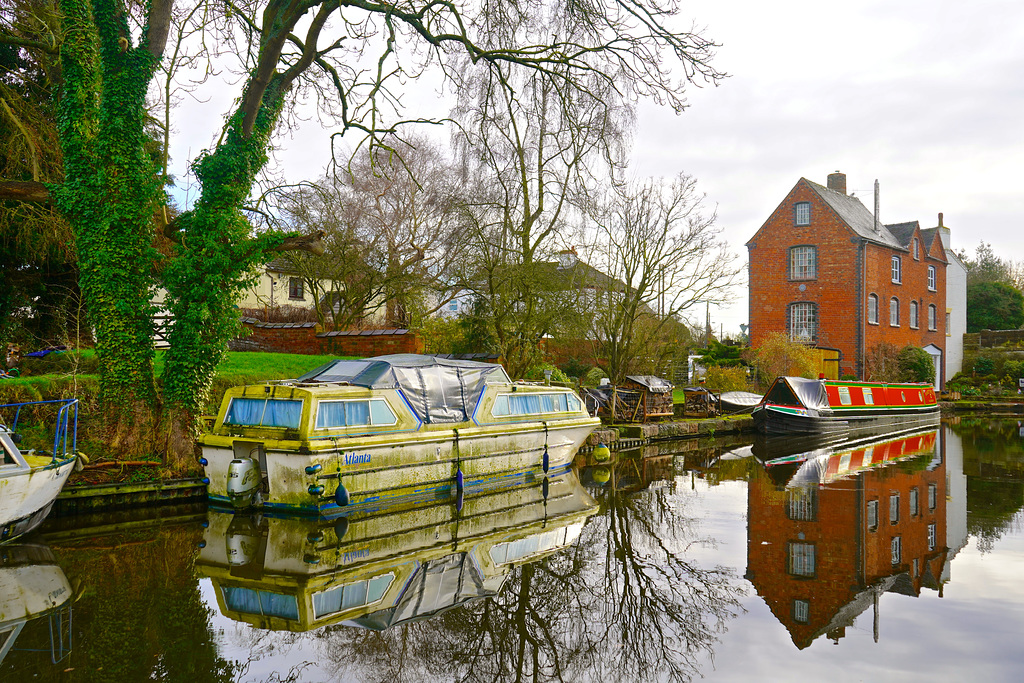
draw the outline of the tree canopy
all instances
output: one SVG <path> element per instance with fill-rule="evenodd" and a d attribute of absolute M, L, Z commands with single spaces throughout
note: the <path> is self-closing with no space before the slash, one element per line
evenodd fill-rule
<path fill-rule="evenodd" d="M 983 281 L 968 286 L 967 299 L 967 331 L 972 333 L 987 329 L 992 330 L 1015 330 L 1024 325 L 1024 295 L 1012 286 L 1003 282 Z"/>

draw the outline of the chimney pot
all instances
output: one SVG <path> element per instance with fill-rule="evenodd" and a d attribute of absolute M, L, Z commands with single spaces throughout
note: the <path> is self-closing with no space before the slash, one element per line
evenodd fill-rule
<path fill-rule="evenodd" d="M 828 175 L 827 184 L 828 189 L 839 192 L 845 195 L 847 192 L 847 184 L 846 175 L 837 170 L 836 172 Z"/>
<path fill-rule="evenodd" d="M 943 221 L 943 213 L 941 212 L 939 213 L 938 214 L 938 227 L 942 228 L 943 226 L 944 228 Z"/>

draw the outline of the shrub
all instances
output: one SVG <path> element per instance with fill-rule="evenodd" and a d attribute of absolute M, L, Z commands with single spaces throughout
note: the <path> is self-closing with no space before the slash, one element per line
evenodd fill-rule
<path fill-rule="evenodd" d="M 919 347 L 909 345 L 901 349 L 897 355 L 897 363 L 899 380 L 906 382 L 916 382 L 935 383 L 935 368 L 932 356 Z"/>
<path fill-rule="evenodd" d="M 746 369 L 742 367 L 707 367 L 705 386 L 711 391 L 717 393 L 729 391 L 743 391 L 747 389 L 747 376 Z"/>
<path fill-rule="evenodd" d="M 577 358 L 569 358 L 560 366 L 560 370 L 569 377 L 576 378 L 582 378 L 587 376 L 592 367 L 591 365 Z"/>
<path fill-rule="evenodd" d="M 812 379 L 817 373 L 817 365 L 813 354 L 807 346 L 791 341 L 784 333 L 771 333 L 757 348 L 744 351 L 744 357 L 754 369 L 756 380 L 761 384 L 766 386 L 779 376 L 786 375 L 795 375 Z"/>
<path fill-rule="evenodd" d="M 570 381 L 566 374 L 552 364 L 544 362 L 533 366 L 524 373 L 523 379 L 533 381 L 542 381 L 545 379 L 544 370 L 552 370 L 551 382 L 558 382 L 569 383 Z"/>
<path fill-rule="evenodd" d="M 991 357 L 981 356 L 976 359 L 973 368 L 974 375 L 990 375 L 994 373 L 995 367 L 994 361 Z"/>

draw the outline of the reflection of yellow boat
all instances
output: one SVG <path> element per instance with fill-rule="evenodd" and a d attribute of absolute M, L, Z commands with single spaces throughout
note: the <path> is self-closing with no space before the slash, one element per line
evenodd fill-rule
<path fill-rule="evenodd" d="M 8 545 L 0 553 L 0 663 L 13 647 L 15 641 L 28 621 L 46 616 L 50 616 L 51 654 L 54 662 L 60 661 L 70 650 L 70 619 L 68 610 L 73 592 L 65 574 L 58 565 L 50 549 L 39 545 Z"/>
<path fill-rule="evenodd" d="M 197 567 L 200 575 L 212 578 L 220 611 L 231 619 L 274 630 L 303 631 L 338 622 L 377 629 L 426 616 L 498 592 L 512 566 L 533 561 L 574 543 L 586 518 L 598 509 L 572 472 L 538 484 L 467 498 L 460 513 L 449 503 L 340 519 L 334 526 L 303 517 L 252 517 L 212 511 Z"/>

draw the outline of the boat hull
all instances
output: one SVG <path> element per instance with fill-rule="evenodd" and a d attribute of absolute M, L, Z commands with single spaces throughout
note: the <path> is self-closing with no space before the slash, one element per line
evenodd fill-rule
<path fill-rule="evenodd" d="M 858 413 L 846 412 L 836 415 L 823 415 L 816 411 L 779 406 L 760 405 L 753 412 L 752 417 L 759 432 L 768 435 L 827 434 L 843 435 L 852 438 L 903 432 L 937 424 L 940 420 L 940 413 L 937 406 L 908 409 L 894 409 L 884 412 Z"/>
<path fill-rule="evenodd" d="M 214 504 L 235 505 L 228 493 L 227 484 L 231 462 L 251 446 L 266 473 L 256 506 L 290 513 L 331 517 L 346 514 L 351 510 L 386 504 L 402 499 L 456 496 L 462 490 L 501 487 L 521 480 L 524 475 L 553 475 L 566 471 L 581 444 L 600 421 L 592 417 L 554 421 L 482 426 L 470 425 L 444 429 L 434 428 L 401 436 L 389 435 L 343 438 L 310 443 L 308 448 L 275 447 L 242 438 L 206 442 L 203 448 L 209 496 Z"/>
<path fill-rule="evenodd" d="M 0 477 L 0 543 L 9 542 L 31 531 L 45 519 L 54 501 L 64 485 L 74 466 L 75 458 L 71 457 L 16 472 L 9 476 Z"/>

